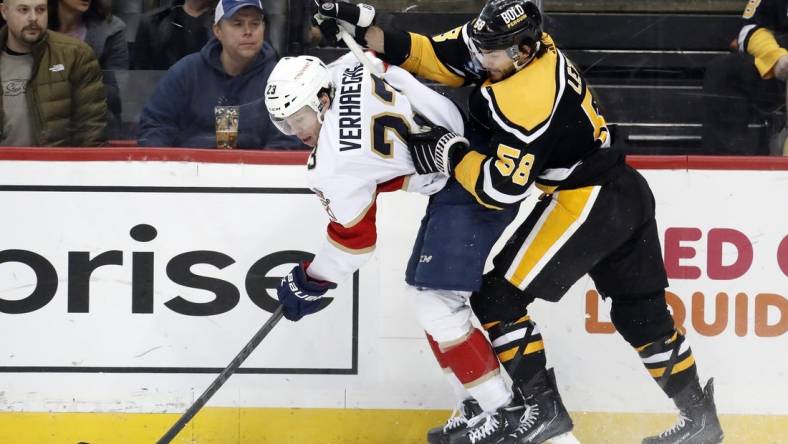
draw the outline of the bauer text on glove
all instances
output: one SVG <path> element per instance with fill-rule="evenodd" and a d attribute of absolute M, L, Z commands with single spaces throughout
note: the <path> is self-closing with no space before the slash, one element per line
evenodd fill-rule
<path fill-rule="evenodd" d="M 309 266 L 309 262 L 303 262 L 292 269 L 287 275 L 283 277 L 277 289 L 277 296 L 283 307 L 283 313 L 284 317 L 292 321 L 297 321 L 306 315 L 311 314 L 323 308 L 327 302 L 324 298 L 325 292 L 338 286 L 332 282 L 314 280 L 308 277 L 306 270 Z"/>

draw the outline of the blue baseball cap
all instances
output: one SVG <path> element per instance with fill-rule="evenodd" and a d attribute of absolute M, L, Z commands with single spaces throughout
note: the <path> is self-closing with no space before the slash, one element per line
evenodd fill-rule
<path fill-rule="evenodd" d="M 219 23 L 220 20 L 230 18 L 241 9 L 245 7 L 255 7 L 261 12 L 263 12 L 263 8 L 260 0 L 220 0 L 217 5 L 215 12 L 215 24 Z"/>

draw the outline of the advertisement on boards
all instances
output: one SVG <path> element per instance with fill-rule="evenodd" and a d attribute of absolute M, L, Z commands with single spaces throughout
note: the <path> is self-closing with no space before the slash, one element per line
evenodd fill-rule
<path fill-rule="evenodd" d="M 6 388 L 6 397 L 23 397 L 41 373 L 51 380 L 87 386 L 92 375 L 110 375 L 122 384 L 93 395 L 124 404 L 130 391 L 173 383 L 172 374 L 202 388 L 208 379 L 193 380 L 195 374 L 216 375 L 276 308 L 275 287 L 285 272 L 317 250 L 325 238 L 326 215 L 317 198 L 306 188 L 302 166 L 215 164 L 170 162 L 2 162 L 0 202 L 6 210 L 0 221 L 0 336 L 15 340 L 0 342 L 0 371 L 22 383 Z M 677 322 L 688 334 L 702 379 L 714 376 L 721 412 L 785 414 L 788 332 L 788 232 L 784 223 L 788 196 L 773 191 L 787 179 L 783 171 L 724 171 L 644 170 L 655 194 L 660 235 L 670 286 L 666 297 Z M 282 322 L 265 340 L 264 351 L 252 354 L 233 383 L 240 394 L 231 399 L 216 396 L 220 405 L 392 408 L 451 408 L 453 400 L 410 308 L 403 279 L 405 265 L 427 199 L 401 192 L 379 197 L 379 240 L 375 258 L 332 293 L 329 306 L 303 323 Z M 557 303 L 536 302 L 530 311 L 544 335 L 549 365 L 554 366 L 568 407 L 576 411 L 670 411 L 671 405 L 645 371 L 632 348 L 616 333 L 609 319 L 609 302 L 600 298 L 588 277 L 583 278 Z M 36 405 L 36 399 L 57 402 L 71 395 L 59 386 L 16 401 L 16 406 Z M 159 408 L 167 393 L 135 399 L 140 409 Z M 768 189 L 772 200 L 759 197 Z"/>

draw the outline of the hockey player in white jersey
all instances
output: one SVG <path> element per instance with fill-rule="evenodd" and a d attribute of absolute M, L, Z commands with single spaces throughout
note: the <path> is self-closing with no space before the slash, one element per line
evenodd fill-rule
<path fill-rule="evenodd" d="M 331 221 L 328 228 L 328 241 L 309 267 L 309 276 L 321 281 L 342 282 L 368 260 L 375 244 L 375 203 L 378 192 L 403 190 L 430 195 L 442 189 L 448 180 L 438 174 L 417 176 L 404 141 L 412 128 L 417 127 L 409 100 L 394 88 L 418 89 L 414 94 L 430 94 L 432 101 L 424 103 L 423 113 L 462 131 L 464 126 L 462 116 L 450 100 L 428 89 L 403 70 L 394 67 L 385 80 L 366 74 L 366 69 L 351 56 L 335 62 L 329 69 L 316 57 L 303 56 L 282 59 L 271 74 L 266 91 L 266 103 L 273 121 L 284 133 L 298 136 L 304 143 L 314 148 L 309 158 L 307 175 L 310 187 L 321 200 Z"/>
<path fill-rule="evenodd" d="M 283 279 L 277 291 L 286 318 L 295 321 L 322 308 L 321 297 L 346 279 L 371 257 L 376 241 L 376 197 L 379 192 L 402 190 L 431 195 L 407 268 L 406 278 L 417 316 L 426 333 L 433 352 L 458 397 L 460 415 L 427 434 L 429 442 L 474 443 L 501 442 L 505 438 L 489 413 L 512 402 L 512 393 L 500 372 L 499 362 L 483 333 L 472 326 L 468 297 L 480 288 L 485 259 L 492 246 L 516 214 L 516 209 L 497 211 L 481 207 L 453 180 L 439 174 L 417 175 L 406 144 L 408 134 L 418 129 L 420 117 L 449 128 L 456 134 L 464 134 L 463 115 L 451 101 L 418 82 L 412 75 L 395 66 L 388 67 L 384 79 L 368 73 L 362 64 L 349 54 L 327 67 L 317 58 L 306 56 L 283 58 L 271 73 L 265 93 L 266 104 L 272 120 L 282 132 L 296 136 L 313 149 L 307 164 L 309 185 L 320 199 L 329 216 L 326 241 L 311 263 L 305 262 L 293 268 Z M 466 427 L 484 422 L 484 427 Z"/>

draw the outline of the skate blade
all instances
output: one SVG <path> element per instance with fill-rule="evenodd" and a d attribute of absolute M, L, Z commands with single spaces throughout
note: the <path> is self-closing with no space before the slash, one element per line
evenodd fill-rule
<path fill-rule="evenodd" d="M 569 432 L 556 436 L 545 441 L 546 444 L 581 444 L 579 440 L 574 436 L 572 432 Z"/>

